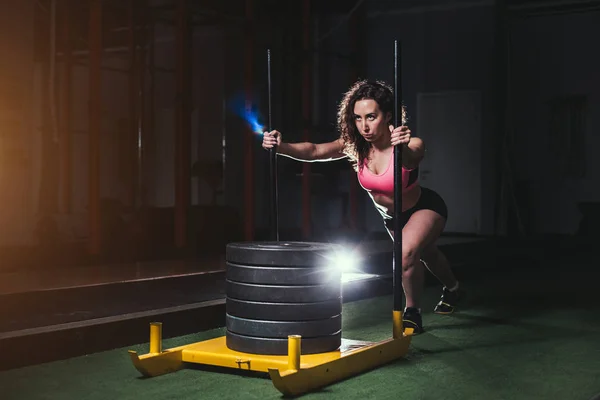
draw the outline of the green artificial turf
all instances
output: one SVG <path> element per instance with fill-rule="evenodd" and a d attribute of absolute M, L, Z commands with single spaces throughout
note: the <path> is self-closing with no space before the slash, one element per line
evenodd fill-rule
<path fill-rule="evenodd" d="M 536 273 L 517 274 L 474 279 L 463 283 L 468 295 L 460 312 L 450 316 L 433 315 L 431 311 L 440 293 L 439 287 L 427 288 L 423 310 L 426 333 L 414 337 L 406 358 L 303 396 L 307 399 L 451 399 L 512 400 L 552 399 L 589 400 L 600 391 L 600 318 L 597 306 L 588 307 L 591 295 L 573 299 L 572 293 L 580 293 L 580 288 L 560 292 L 562 280 L 552 285 L 536 284 Z M 5 400 L 70 399 L 86 400 L 171 399 L 276 399 L 282 397 L 268 378 L 252 377 L 226 372 L 187 369 L 159 377 L 143 379 L 130 362 L 126 347 L 97 354 L 0 373 L 0 398 Z M 383 340 L 391 334 L 391 295 L 347 304 L 344 308 L 344 337 L 361 340 Z M 222 328 L 208 332 L 165 340 L 164 348 L 195 342 L 223 334 Z M 142 353 L 148 352 L 148 343 L 130 347 Z"/>

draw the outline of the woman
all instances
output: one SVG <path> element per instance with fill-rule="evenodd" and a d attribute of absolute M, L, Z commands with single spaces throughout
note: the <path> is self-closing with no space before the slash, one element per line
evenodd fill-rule
<path fill-rule="evenodd" d="M 262 145 L 266 150 L 277 144 L 277 153 L 301 161 L 328 161 L 347 157 L 352 162 L 360 183 L 373 200 L 375 206 L 382 216 L 388 233 L 393 237 L 394 191 L 394 146 L 402 145 L 402 251 L 402 279 L 406 302 L 403 318 L 405 327 L 413 327 L 416 334 L 423 331 L 420 305 L 424 284 L 424 264 L 440 281 L 444 286 L 441 300 L 433 311 L 440 314 L 452 313 L 458 300 L 458 282 L 451 271 L 448 261 L 435 244 L 445 226 L 447 215 L 447 209 L 444 201 L 436 192 L 420 186 L 418 180 L 418 167 L 425 153 L 423 140 L 411 136 L 411 131 L 406 126 L 394 127 L 391 123 L 393 114 L 394 100 L 392 89 L 383 82 L 359 81 L 344 95 L 338 110 L 337 121 L 340 137 L 330 143 L 284 143 L 279 131 L 265 132 Z"/>

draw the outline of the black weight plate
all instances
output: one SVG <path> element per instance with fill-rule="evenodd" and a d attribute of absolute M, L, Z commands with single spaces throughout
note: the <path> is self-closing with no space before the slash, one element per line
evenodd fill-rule
<path fill-rule="evenodd" d="M 245 353 L 267 355 L 288 355 L 288 339 L 259 338 L 240 335 L 226 331 L 226 344 L 229 349 Z M 316 354 L 334 351 L 340 348 L 342 340 L 342 335 L 341 331 L 332 335 L 315 338 L 301 338 L 301 354 Z"/>
<path fill-rule="evenodd" d="M 312 268 L 283 266 L 261 266 L 243 265 L 226 262 L 226 275 L 228 280 L 245 283 L 285 285 L 311 285 L 328 284 L 334 282 L 340 281 L 342 275 L 340 270 L 336 268 L 326 267 L 318 267 Z"/>
<path fill-rule="evenodd" d="M 233 282 L 226 279 L 226 297 L 242 300 L 246 300 L 262 302 L 304 303 L 317 302 L 325 301 L 339 298 L 341 295 L 341 281 L 334 284 L 326 285 L 300 285 L 296 286 L 282 285 L 262 285 Z"/>
<path fill-rule="evenodd" d="M 226 298 L 226 313 L 233 316 L 250 319 L 278 321 L 302 321 L 323 319 L 331 317 L 342 313 L 342 297 L 322 302 L 304 303 L 283 303 L 261 302 L 247 301 L 230 298 Z"/>
<path fill-rule="evenodd" d="M 341 330 L 342 326 L 342 317 L 340 313 L 339 315 L 326 319 L 307 321 L 274 321 L 247 319 L 226 315 L 226 327 L 228 331 L 238 334 L 247 336 L 269 338 L 286 338 L 290 335 L 298 335 L 308 338 L 332 335 Z"/>
<path fill-rule="evenodd" d="M 226 249 L 226 261 L 242 265 L 277 266 L 314 267 L 324 267 L 332 265 L 334 262 L 336 254 L 344 250 L 340 245 L 325 243 L 301 242 L 237 242 L 227 244 Z"/>

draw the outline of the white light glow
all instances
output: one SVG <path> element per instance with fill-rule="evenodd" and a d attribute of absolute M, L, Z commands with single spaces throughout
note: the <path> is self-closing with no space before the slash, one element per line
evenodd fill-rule
<path fill-rule="evenodd" d="M 333 259 L 334 268 L 342 272 L 342 273 L 347 272 L 353 272 L 359 269 L 360 263 L 358 257 L 352 252 L 341 252 L 336 255 L 334 261 Z"/>
<path fill-rule="evenodd" d="M 346 283 L 350 282 L 376 278 L 377 275 L 366 273 L 363 270 L 363 257 L 357 249 L 345 247 L 335 252 L 334 256 L 329 256 L 329 261 L 333 273 L 334 270 L 336 275 L 341 273 L 341 279 L 342 283 Z"/>
<path fill-rule="evenodd" d="M 379 278 L 379 276 L 374 274 L 361 273 L 349 272 L 344 272 L 341 279 L 343 283 L 347 283 L 351 282 L 364 280 L 368 279 L 372 279 Z"/>

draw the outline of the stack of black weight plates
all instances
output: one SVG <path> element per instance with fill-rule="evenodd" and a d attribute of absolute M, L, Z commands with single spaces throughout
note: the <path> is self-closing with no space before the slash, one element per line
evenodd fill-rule
<path fill-rule="evenodd" d="M 334 267 L 333 259 L 340 248 L 332 244 L 301 242 L 244 242 L 228 244 L 226 250 L 226 344 L 229 349 L 251 354 L 286 355 L 288 351 L 288 335 L 301 335 L 301 354 L 314 354 L 337 350 L 341 346 L 342 301 L 341 272 Z"/>

